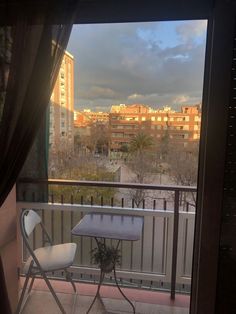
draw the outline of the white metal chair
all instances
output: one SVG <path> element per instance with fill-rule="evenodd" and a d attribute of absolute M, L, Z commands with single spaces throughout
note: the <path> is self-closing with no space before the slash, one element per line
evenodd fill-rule
<path fill-rule="evenodd" d="M 32 288 L 34 281 L 36 275 L 41 275 L 45 281 L 54 298 L 62 313 L 64 314 L 66 313 L 53 288 L 48 278 L 47 277 L 47 273 L 60 270 L 64 271 L 66 275 L 66 279 L 71 282 L 75 293 L 76 291 L 76 287 L 72 279 L 71 275 L 68 271 L 67 268 L 71 266 L 73 263 L 77 247 L 76 243 L 67 243 L 55 245 L 52 244 L 52 241 L 45 227 L 42 223 L 41 218 L 35 211 L 31 210 L 25 210 L 21 213 L 20 222 L 20 226 L 23 240 L 30 254 L 30 255 L 24 267 L 24 270 L 26 274 L 26 278 L 23 287 L 20 299 L 18 304 L 16 314 L 20 313 L 22 304 L 24 297 L 30 278 L 31 280 L 28 290 L 28 295 Z M 43 242 L 49 244 L 48 246 L 42 247 L 35 250 L 32 249 L 29 242 L 29 236 L 33 231 L 37 224 L 40 224 L 42 229 L 43 235 Z"/>

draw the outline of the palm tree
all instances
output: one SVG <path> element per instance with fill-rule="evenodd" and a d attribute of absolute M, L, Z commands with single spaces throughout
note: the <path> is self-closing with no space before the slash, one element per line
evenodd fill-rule
<path fill-rule="evenodd" d="M 147 176 L 149 172 L 150 166 L 150 159 L 147 157 L 149 156 L 148 152 L 152 147 L 154 143 L 152 137 L 147 134 L 140 132 L 134 137 L 130 143 L 129 152 L 130 150 L 131 159 L 128 164 L 132 171 L 135 173 L 136 177 L 136 182 L 140 183 L 144 183 L 145 179 Z M 137 207 L 139 207 L 139 206 L 145 198 L 146 194 L 145 190 L 141 189 L 136 189 L 138 190 L 134 190 L 130 191 L 130 195 L 131 197 L 134 201 Z"/>
<path fill-rule="evenodd" d="M 141 154 L 149 149 L 153 146 L 153 141 L 152 137 L 147 134 L 143 132 L 140 132 L 131 140 L 130 145 L 130 152 L 133 153 L 141 153 Z"/>

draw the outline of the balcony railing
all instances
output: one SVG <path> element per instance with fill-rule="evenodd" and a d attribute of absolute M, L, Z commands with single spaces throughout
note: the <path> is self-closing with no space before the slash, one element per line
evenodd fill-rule
<path fill-rule="evenodd" d="M 133 285 L 145 288 L 169 290 L 173 299 L 176 291 L 188 293 L 190 289 L 195 213 L 195 206 L 191 200 L 193 193 L 196 197 L 196 187 L 137 184 L 110 182 L 59 180 L 33 180 L 25 179 L 20 181 L 21 185 L 20 192 L 22 197 L 29 199 L 30 189 L 27 187 L 34 185 L 38 187 L 43 184 L 53 187 L 66 186 L 71 188 L 71 195 L 67 188 L 66 195 L 53 194 L 49 193 L 48 202 L 24 201 L 18 201 L 18 209 L 31 208 L 41 212 L 43 222 L 52 236 L 54 243 L 59 243 L 71 241 L 78 243 L 78 250 L 73 268 L 73 274 L 75 279 L 95 282 L 98 278 L 99 270 L 92 264 L 90 252 L 97 245 L 92 238 L 82 237 L 75 237 L 71 235 L 71 229 L 87 212 L 97 212 L 135 215 L 144 216 L 144 226 L 141 240 L 137 242 L 121 241 L 121 264 L 117 269 L 117 275 L 123 285 Z M 89 189 L 93 188 L 116 189 L 116 193 L 109 199 L 99 196 L 89 195 Z M 37 230 L 31 237 L 32 246 L 36 248 L 43 245 L 42 235 Z M 131 197 L 131 191 L 146 191 L 144 197 L 138 205 L 136 200 Z M 80 194 L 76 203 L 75 188 L 78 190 L 82 187 L 87 187 L 86 197 Z M 22 259 L 26 260 L 27 254 L 23 247 Z M 109 244 L 115 246 L 116 240 L 107 240 Z M 35 189 L 31 196 L 33 200 L 37 199 Z M 55 277 L 60 277 L 61 273 L 55 273 Z M 26 184 L 28 191 L 21 188 Z M 112 282 L 112 276 L 108 281 Z"/>

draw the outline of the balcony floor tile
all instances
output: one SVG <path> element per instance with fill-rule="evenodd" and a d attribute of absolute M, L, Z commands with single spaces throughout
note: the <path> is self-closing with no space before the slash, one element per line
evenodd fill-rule
<path fill-rule="evenodd" d="M 125 291 L 135 306 L 136 314 L 189 314 L 189 296 L 177 295 L 175 301 L 170 301 L 169 293 L 144 291 L 136 289 L 125 289 Z M 77 289 L 77 294 L 72 293 L 71 285 L 69 283 L 61 281 L 51 281 L 54 288 L 67 314 L 86 314 L 87 311 L 92 301 L 96 291 L 96 285 L 80 283 L 76 283 Z M 41 279 L 37 279 L 25 306 L 21 314 L 40 314 L 44 313 L 51 314 L 59 314 L 61 313 L 54 299 Z M 128 314 L 133 313 L 131 306 L 120 296 L 115 287 L 102 286 L 101 291 L 102 303 L 98 298 L 89 314 Z M 25 280 L 21 277 L 21 284 Z"/>

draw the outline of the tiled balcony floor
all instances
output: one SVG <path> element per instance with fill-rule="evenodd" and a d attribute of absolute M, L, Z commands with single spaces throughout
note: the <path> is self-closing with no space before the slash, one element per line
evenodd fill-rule
<path fill-rule="evenodd" d="M 122 289 L 133 303 L 137 314 L 189 314 L 189 296 L 177 295 L 175 301 L 170 301 L 170 293 L 156 292 L 150 292 L 150 291 L 126 288 L 127 289 Z M 51 281 L 54 288 L 67 314 L 85 314 L 89 307 L 92 301 L 96 291 L 96 285 L 79 283 L 76 283 L 77 289 L 77 294 L 75 295 L 70 284 L 62 281 Z M 40 314 L 44 313 L 49 314 L 59 314 L 61 313 L 55 301 L 42 280 L 36 280 L 32 291 L 27 301 L 22 314 Z M 101 293 L 102 303 L 98 299 L 90 312 L 92 314 L 125 314 L 132 313 L 132 308 L 122 297 L 116 287 L 102 286 Z"/>

